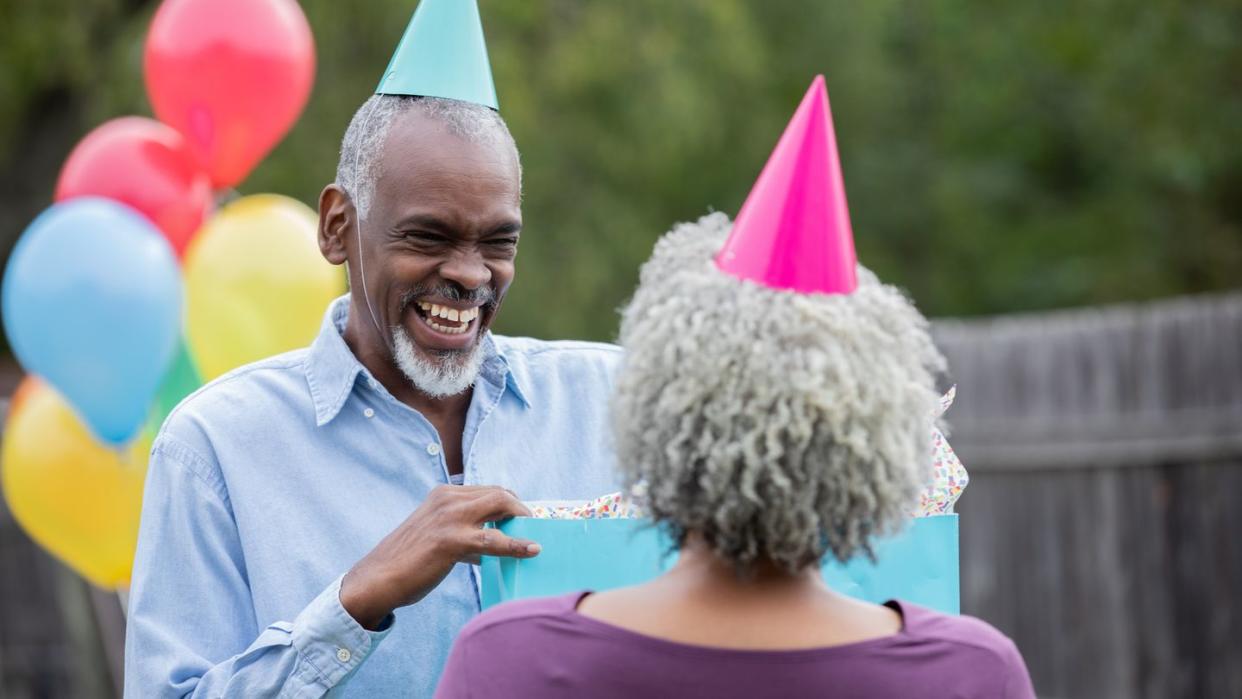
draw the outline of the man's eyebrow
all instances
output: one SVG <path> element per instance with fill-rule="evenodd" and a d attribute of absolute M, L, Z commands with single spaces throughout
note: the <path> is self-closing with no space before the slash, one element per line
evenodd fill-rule
<path fill-rule="evenodd" d="M 519 233 L 522 229 L 522 223 L 514 221 L 501 224 L 490 231 L 489 235 L 497 235 L 514 234 Z"/>
<path fill-rule="evenodd" d="M 452 228 L 447 223 L 433 215 L 427 214 L 415 214 L 402 219 L 397 225 L 397 229 L 420 228 L 425 228 L 443 231 Z"/>

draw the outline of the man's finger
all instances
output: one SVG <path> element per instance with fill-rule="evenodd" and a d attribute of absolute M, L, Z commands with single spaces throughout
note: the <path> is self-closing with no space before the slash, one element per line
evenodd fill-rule
<path fill-rule="evenodd" d="M 462 485 L 453 487 L 453 492 L 476 494 L 482 492 L 486 492 L 498 490 L 507 492 L 517 497 L 516 493 L 510 489 L 502 486 L 492 485 Z"/>
<path fill-rule="evenodd" d="M 519 558 L 530 558 L 539 554 L 541 549 L 540 545 L 533 541 L 511 537 L 492 527 L 484 527 L 475 531 L 472 544 L 468 549 L 470 556 L 486 555 Z"/>
<path fill-rule="evenodd" d="M 532 514 L 528 507 L 524 504 L 510 491 L 499 488 L 495 488 L 487 492 L 480 492 L 474 500 L 476 523 L 492 522 L 508 518 L 521 516 L 528 517 Z"/>

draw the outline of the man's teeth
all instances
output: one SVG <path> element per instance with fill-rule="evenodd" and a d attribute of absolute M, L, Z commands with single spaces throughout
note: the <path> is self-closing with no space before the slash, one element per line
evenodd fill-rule
<path fill-rule="evenodd" d="M 423 320 L 431 327 L 440 332 L 451 334 L 463 333 L 469 327 L 469 323 L 479 316 L 479 307 L 461 310 L 431 303 L 419 302 L 419 306 L 428 316 Z M 435 321 L 435 319 L 442 319 L 459 325 L 452 327 Z"/>

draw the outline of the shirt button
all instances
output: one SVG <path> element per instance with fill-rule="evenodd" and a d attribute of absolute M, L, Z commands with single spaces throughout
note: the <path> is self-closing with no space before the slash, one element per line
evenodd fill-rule
<path fill-rule="evenodd" d="M 373 409 L 371 408 L 366 408 L 363 412 L 364 416 L 368 418 L 372 418 L 375 414 Z"/>
<path fill-rule="evenodd" d="M 436 443 L 431 443 L 427 445 L 426 450 L 429 455 L 436 456 L 440 454 L 440 446 Z"/>
<path fill-rule="evenodd" d="M 337 659 L 342 663 L 348 663 L 352 656 L 351 652 L 345 648 L 338 648 L 336 654 Z"/>

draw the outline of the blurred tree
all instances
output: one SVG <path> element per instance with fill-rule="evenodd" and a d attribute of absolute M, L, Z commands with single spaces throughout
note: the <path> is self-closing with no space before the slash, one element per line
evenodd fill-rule
<path fill-rule="evenodd" d="M 888 280 L 906 287 L 928 314 L 974 314 L 1138 299 L 1235 287 L 1242 258 L 1242 7 L 1234 0 L 1119 2 L 1089 0 L 999 4 L 965 0 L 872 0 L 868 2 L 785 0 L 632 0 L 608 3 L 573 0 L 480 0 L 502 107 L 524 155 L 526 199 L 520 273 L 500 324 L 502 331 L 548 337 L 611 338 L 617 315 L 655 238 L 674 223 L 714 209 L 735 213 L 813 74 L 827 75 L 861 259 Z M 0 7 L 0 244 L 5 251 L 29 220 L 49 202 L 57 169 L 78 138 L 106 117 L 148 111 L 141 76 L 142 38 L 155 3 L 132 0 L 7 0 Z M 339 139 L 354 109 L 370 94 L 415 4 L 412 0 L 304 1 L 320 55 L 316 88 L 303 120 L 240 189 L 287 193 L 311 204 L 333 176 Z"/>

